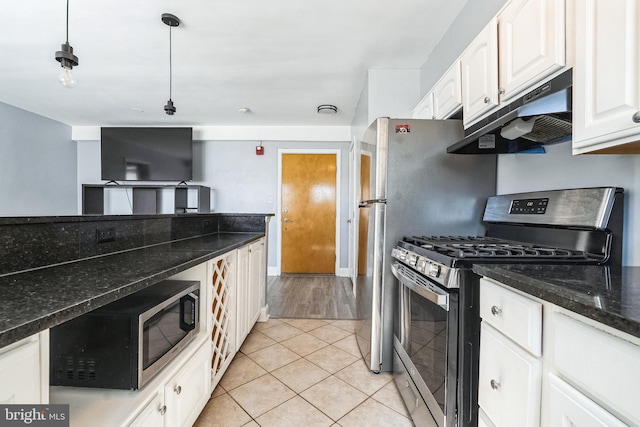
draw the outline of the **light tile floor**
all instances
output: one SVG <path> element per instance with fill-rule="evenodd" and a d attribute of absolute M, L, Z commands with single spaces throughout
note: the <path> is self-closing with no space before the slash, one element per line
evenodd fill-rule
<path fill-rule="evenodd" d="M 413 426 L 390 373 L 374 374 L 368 370 L 360 356 L 354 333 L 354 321 L 345 320 L 293 319 L 271 319 L 265 323 L 257 323 L 215 389 L 209 402 L 194 425 L 198 427 L 224 426 L 229 427 L 252 426 L 275 427 L 299 426 L 310 427 L 338 426 L 345 427 L 396 427 Z"/>

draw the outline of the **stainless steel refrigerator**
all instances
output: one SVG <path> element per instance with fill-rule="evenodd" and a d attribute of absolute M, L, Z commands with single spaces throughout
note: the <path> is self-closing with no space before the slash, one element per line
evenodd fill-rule
<path fill-rule="evenodd" d="M 496 155 L 474 155 L 446 154 L 446 148 L 463 138 L 462 122 L 458 120 L 433 120 L 377 118 L 365 132 L 356 152 L 360 161 L 360 234 L 357 243 L 361 252 L 366 246 L 366 258 L 360 253 L 356 286 L 356 306 L 358 319 L 356 333 L 359 348 L 366 363 L 373 372 L 392 370 L 392 354 L 394 311 L 397 299 L 397 283 L 390 269 L 391 251 L 404 235 L 483 235 L 482 214 L 487 197 L 496 194 Z"/>

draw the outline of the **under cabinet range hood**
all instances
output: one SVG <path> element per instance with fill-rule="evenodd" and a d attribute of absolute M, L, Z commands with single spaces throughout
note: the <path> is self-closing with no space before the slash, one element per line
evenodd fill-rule
<path fill-rule="evenodd" d="M 448 153 L 463 154 L 495 154 L 525 152 L 544 153 L 543 145 L 566 141 L 570 139 L 572 131 L 572 70 L 570 69 L 522 96 L 512 101 L 506 106 L 465 130 L 465 138 L 446 149 Z"/>

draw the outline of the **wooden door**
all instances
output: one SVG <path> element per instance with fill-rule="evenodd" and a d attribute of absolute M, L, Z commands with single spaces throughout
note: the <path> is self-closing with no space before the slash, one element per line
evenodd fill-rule
<path fill-rule="evenodd" d="M 335 273 L 336 259 L 336 170 L 337 158 L 336 154 L 282 154 L 282 251 L 282 273 Z"/>
<path fill-rule="evenodd" d="M 368 236 L 369 220 L 368 212 L 370 208 L 360 208 L 359 211 L 358 249 L 358 261 L 357 274 L 362 275 L 366 274 L 367 260 Z M 370 199 L 370 188 L 371 156 L 366 154 L 361 154 L 360 159 L 360 175 L 359 179 L 360 191 L 360 200 L 366 200 Z"/>

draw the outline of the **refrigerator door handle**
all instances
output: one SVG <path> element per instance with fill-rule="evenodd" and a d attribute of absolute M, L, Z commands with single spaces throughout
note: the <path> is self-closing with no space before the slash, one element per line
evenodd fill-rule
<path fill-rule="evenodd" d="M 387 200 L 388 199 L 370 199 L 372 200 L 367 200 L 359 202 L 358 207 L 361 208 L 365 208 L 370 206 L 371 205 L 379 203 L 383 203 L 386 204 Z"/>

